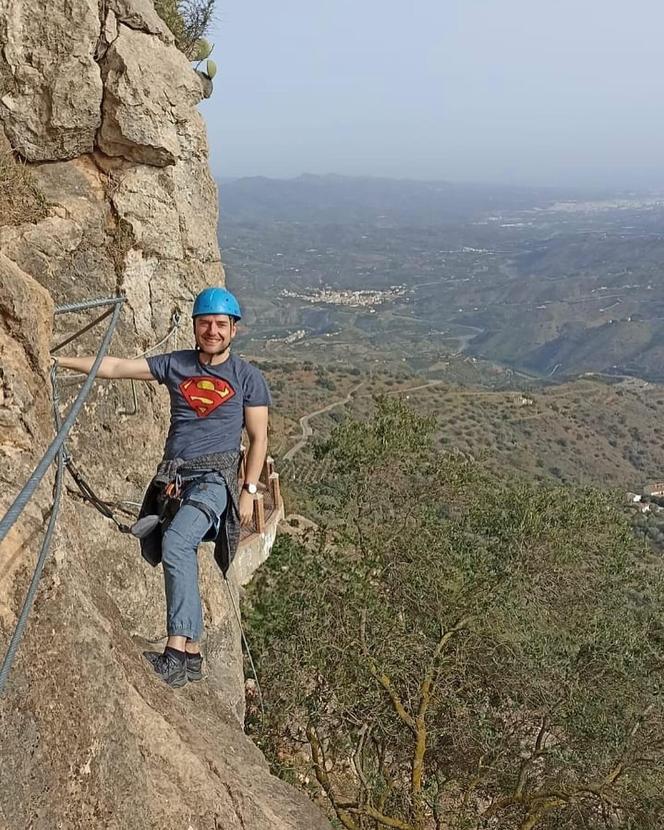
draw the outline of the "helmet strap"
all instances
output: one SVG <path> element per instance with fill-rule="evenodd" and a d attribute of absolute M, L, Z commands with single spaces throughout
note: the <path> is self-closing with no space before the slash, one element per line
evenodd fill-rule
<path fill-rule="evenodd" d="M 209 359 L 205 365 L 210 364 L 214 356 L 222 356 L 226 354 L 230 350 L 232 343 L 229 343 L 223 351 L 213 354 L 206 352 L 197 344 L 195 346 L 195 350 L 201 354 L 209 355 Z"/>

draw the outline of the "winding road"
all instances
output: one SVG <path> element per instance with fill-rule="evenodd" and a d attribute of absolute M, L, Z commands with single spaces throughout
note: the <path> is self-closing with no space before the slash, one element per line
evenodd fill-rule
<path fill-rule="evenodd" d="M 432 386 L 439 385 L 445 381 L 441 380 L 435 379 L 413 387 L 396 389 L 387 391 L 386 395 L 391 395 L 398 394 L 407 398 L 410 393 L 420 390 L 428 388 Z"/>
<path fill-rule="evenodd" d="M 335 401 L 320 409 L 309 413 L 303 416 L 299 419 L 299 423 L 302 430 L 302 435 L 300 439 L 283 457 L 283 461 L 290 461 L 299 450 L 303 448 L 309 439 L 313 434 L 313 430 L 308 423 L 312 418 L 316 417 L 338 406 L 349 403 L 356 391 L 365 383 L 361 382 L 350 390 L 345 398 Z"/>

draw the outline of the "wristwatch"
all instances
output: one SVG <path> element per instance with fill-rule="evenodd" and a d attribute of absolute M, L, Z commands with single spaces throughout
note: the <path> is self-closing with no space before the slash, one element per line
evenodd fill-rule
<path fill-rule="evenodd" d="M 246 481 L 243 485 L 243 489 L 247 491 L 252 495 L 256 494 L 258 489 L 256 484 L 252 483 L 247 483 Z"/>

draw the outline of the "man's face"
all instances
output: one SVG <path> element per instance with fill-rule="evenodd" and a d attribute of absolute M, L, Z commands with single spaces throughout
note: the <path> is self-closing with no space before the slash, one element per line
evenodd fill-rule
<path fill-rule="evenodd" d="M 231 343 L 236 334 L 237 329 L 236 324 L 228 315 L 214 315 L 202 315 L 194 318 L 194 333 L 197 346 L 206 353 L 213 355 L 223 353 Z"/>

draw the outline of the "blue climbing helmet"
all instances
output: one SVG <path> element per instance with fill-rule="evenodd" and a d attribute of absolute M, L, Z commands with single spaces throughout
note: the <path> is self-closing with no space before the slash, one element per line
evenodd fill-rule
<path fill-rule="evenodd" d="M 195 299 L 192 312 L 192 319 L 202 315 L 211 314 L 223 314 L 231 316 L 239 320 L 242 315 L 238 301 L 233 294 L 224 288 L 220 287 L 209 287 L 200 292 Z"/>

